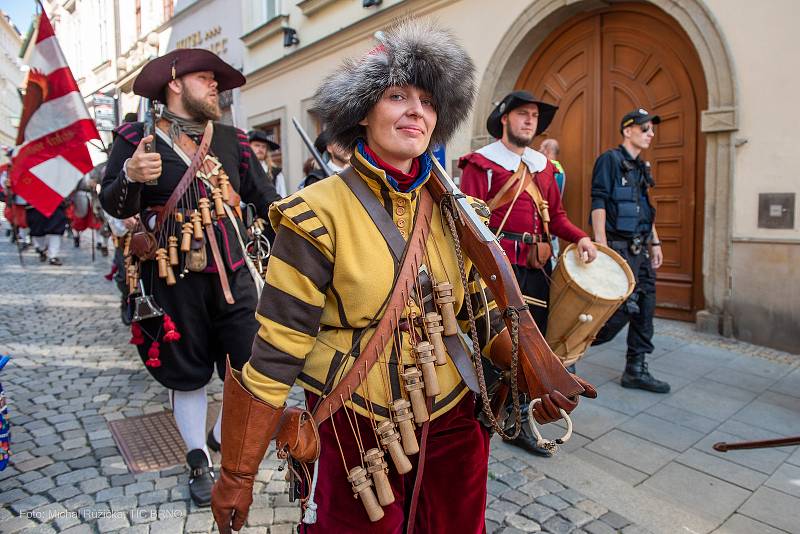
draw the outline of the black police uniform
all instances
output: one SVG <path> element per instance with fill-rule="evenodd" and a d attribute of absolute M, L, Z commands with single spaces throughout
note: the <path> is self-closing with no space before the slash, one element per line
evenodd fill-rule
<path fill-rule="evenodd" d="M 655 272 L 651 264 L 648 248 L 651 238 L 655 215 L 655 210 L 649 199 L 648 188 L 654 185 L 649 163 L 634 157 L 621 145 L 602 154 L 595 162 L 592 179 L 592 209 L 606 209 L 606 233 L 608 245 L 622 256 L 627 261 L 636 279 L 636 286 L 630 298 L 619 308 L 598 333 L 593 345 L 597 345 L 611 341 L 625 325 L 629 323 L 626 374 L 641 375 L 650 386 L 625 384 L 627 376 L 623 375 L 623 384 L 659 392 L 670 386 L 650 377 L 644 362 L 645 356 L 655 350 L 652 342 L 655 305 Z"/>
<path fill-rule="evenodd" d="M 213 225 L 224 265 L 215 267 L 211 252 L 207 249 L 208 267 L 204 272 L 190 272 L 173 286 L 157 276 L 156 261 L 142 261 L 140 277 L 147 291 L 173 320 L 182 336 L 177 342 L 160 343 L 161 367 L 146 367 L 152 376 L 165 387 L 176 390 L 191 391 L 207 385 L 216 366 L 220 379 L 224 378 L 226 354 L 234 368 L 240 369 L 249 358 L 253 341 L 259 326 L 254 314 L 258 301 L 256 288 L 244 261 L 244 255 L 233 225 L 237 223 L 242 237 L 246 239 L 242 222 L 223 217 Z M 164 205 L 186 170 L 186 164 L 164 140 L 156 136 L 155 149 L 162 157 L 162 173 L 155 185 L 129 183 L 122 172 L 124 162 L 132 156 L 143 136 L 143 123 L 125 123 L 117 130 L 101 188 L 100 198 L 103 208 L 114 217 L 125 218 L 139 214 L 143 222 L 151 219 L 153 209 Z M 259 216 L 267 220 L 269 205 L 280 197 L 252 153 L 245 133 L 225 124 L 215 123 L 209 153 L 217 157 L 229 178 L 231 186 L 239 193 L 243 201 L 254 205 Z M 144 363 L 152 340 L 160 341 L 163 334 L 161 317 L 144 320 L 140 324 L 147 341 L 137 347 Z M 216 269 L 226 269 L 234 304 L 228 304 L 225 300 Z"/>

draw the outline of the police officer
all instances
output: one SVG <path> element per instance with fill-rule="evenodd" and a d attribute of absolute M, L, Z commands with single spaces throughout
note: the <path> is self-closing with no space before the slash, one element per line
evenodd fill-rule
<path fill-rule="evenodd" d="M 648 197 L 648 188 L 654 186 L 649 163 L 639 158 L 641 151 L 649 147 L 655 134 L 654 126 L 660 123 L 660 117 L 640 108 L 627 114 L 622 118 L 620 129 L 623 139 L 622 144 L 603 153 L 595 162 L 592 179 L 592 204 L 591 221 L 596 242 L 609 246 L 625 258 L 633 272 L 637 282 L 633 294 L 615 313 L 597 335 L 594 345 L 610 342 L 625 325 L 629 324 L 625 372 L 621 379 L 621 386 L 629 388 L 636 388 L 658 393 L 668 393 L 671 387 L 668 383 L 656 379 L 649 373 L 645 357 L 654 350 L 652 342 L 655 304 L 655 270 L 661 266 L 663 259 L 662 249 L 655 226 L 655 210 Z"/>

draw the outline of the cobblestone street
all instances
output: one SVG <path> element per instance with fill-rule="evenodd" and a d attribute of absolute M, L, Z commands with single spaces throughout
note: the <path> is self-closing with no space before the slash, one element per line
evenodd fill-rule
<path fill-rule="evenodd" d="M 134 532 L 139 533 L 210 532 L 213 523 L 209 509 L 197 509 L 189 501 L 186 469 L 183 465 L 157 472 L 132 474 L 128 470 L 107 425 L 111 420 L 169 410 L 166 391 L 150 378 L 129 342 L 129 330 L 119 320 L 119 301 L 115 286 L 102 277 L 109 269 L 109 259 L 98 256 L 93 264 L 87 238 L 82 249 L 66 248 L 62 268 L 39 263 L 34 253 L 25 252 L 25 268 L 20 267 L 16 251 L 4 237 L 0 243 L 0 294 L 4 295 L 0 316 L 0 353 L 10 353 L 13 358 L 0 375 L 10 401 L 9 413 L 12 424 L 12 462 L 0 475 L 0 532 Z M 586 400 L 578 410 L 586 413 L 576 417 L 576 434 L 565 453 L 552 460 L 533 458 L 495 439 L 489 467 L 487 522 L 488 532 L 576 532 L 601 533 L 622 531 L 626 534 L 647 531 L 624 517 L 626 505 L 611 506 L 613 499 L 604 499 L 596 487 L 565 474 L 572 460 L 584 462 L 592 456 L 615 459 L 613 427 L 626 421 L 635 435 L 636 413 L 624 414 L 614 404 L 623 396 L 610 368 L 598 363 L 604 356 L 592 356 L 577 366 L 601 388 L 597 404 Z M 290 533 L 299 518 L 298 506 L 289 504 L 279 463 L 272 452 L 264 462 L 257 478 L 255 499 L 245 532 Z M 674 327 L 673 334 L 659 336 L 660 355 L 686 343 L 682 327 Z M 656 472 L 633 453 L 628 473 Z M 793 366 L 753 356 L 739 356 L 787 369 L 780 376 L 787 375 Z M 216 378 L 209 387 L 218 401 L 221 397 L 221 382 Z M 775 471 L 794 449 L 785 449 L 786 456 L 769 468 Z M 787 475 L 800 469 L 787 464 Z M 590 451 L 592 441 L 603 444 Z M 696 432 L 695 441 L 699 441 L 704 433 Z M 765 474 L 752 490 L 767 478 Z M 652 402 L 663 400 L 650 395 Z M 649 421 L 639 420 L 639 428 Z"/>

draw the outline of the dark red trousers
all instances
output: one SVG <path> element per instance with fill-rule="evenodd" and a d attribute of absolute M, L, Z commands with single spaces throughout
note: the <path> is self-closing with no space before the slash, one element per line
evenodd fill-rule
<path fill-rule="evenodd" d="M 473 395 L 468 394 L 450 411 L 430 423 L 423 470 L 414 525 L 415 534 L 436 534 L 445 533 L 474 534 L 485 533 L 485 517 L 489 447 L 489 434 L 474 416 L 475 401 Z M 379 534 L 401 534 L 406 531 L 413 490 L 418 467 L 418 455 L 411 456 L 413 471 L 399 476 L 387 452 L 385 457 L 389 465 L 389 479 L 395 495 L 395 503 L 383 508 L 385 515 L 379 522 L 371 523 L 361 501 L 354 498 L 330 419 L 320 426 L 321 451 L 319 471 L 314 501 L 317 505 L 317 522 L 312 525 L 302 525 L 301 532 L 308 534 L 370 533 Z M 333 419 L 344 453 L 348 469 L 360 464 L 358 446 L 343 408 L 333 415 Z M 356 419 L 366 450 L 378 446 L 368 419 L 346 410 L 351 420 Z M 313 406 L 318 397 L 309 394 L 309 405 Z M 421 427 L 416 433 L 421 444 Z"/>

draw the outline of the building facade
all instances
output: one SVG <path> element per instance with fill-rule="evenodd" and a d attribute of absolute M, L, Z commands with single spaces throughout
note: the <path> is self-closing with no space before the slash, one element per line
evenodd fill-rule
<path fill-rule="evenodd" d="M 696 322 L 699 328 L 735 336 L 748 341 L 800 353 L 800 233 L 796 198 L 800 185 L 792 162 L 793 127 L 800 117 L 792 98 L 800 73 L 781 62 L 781 52 L 793 49 L 793 31 L 800 18 L 800 4 L 791 0 L 772 0 L 769 9 L 743 0 L 645 0 L 634 2 L 587 0 L 388 0 L 381 2 L 340 0 L 258 1 L 243 1 L 244 72 L 249 80 L 240 97 L 247 125 L 273 128 L 279 135 L 285 172 L 292 190 L 302 178 L 301 166 L 308 153 L 289 125 L 294 116 L 312 133 L 318 128 L 311 105 L 316 86 L 344 57 L 362 55 L 374 45 L 373 34 L 402 15 L 433 16 L 459 36 L 476 63 L 479 93 L 468 123 L 445 149 L 450 173 L 458 157 L 490 141 L 484 123 L 495 102 L 509 91 L 521 87 L 561 107 L 546 135 L 560 140 L 568 184 L 564 201 L 573 220 L 588 228 L 590 178 L 593 161 L 601 152 L 619 143 L 619 117 L 638 106 L 662 115 L 654 145 L 644 156 L 652 162 L 657 185 L 654 191 L 659 234 L 664 245 L 665 262 L 658 276 L 659 315 Z"/>
<path fill-rule="evenodd" d="M 22 108 L 20 95 L 18 90 L 22 85 L 25 75 L 19 55 L 23 39 L 19 30 L 4 12 L 0 9 L 0 166 L 8 161 L 2 147 L 14 147 L 17 134 L 17 130 Z"/>

